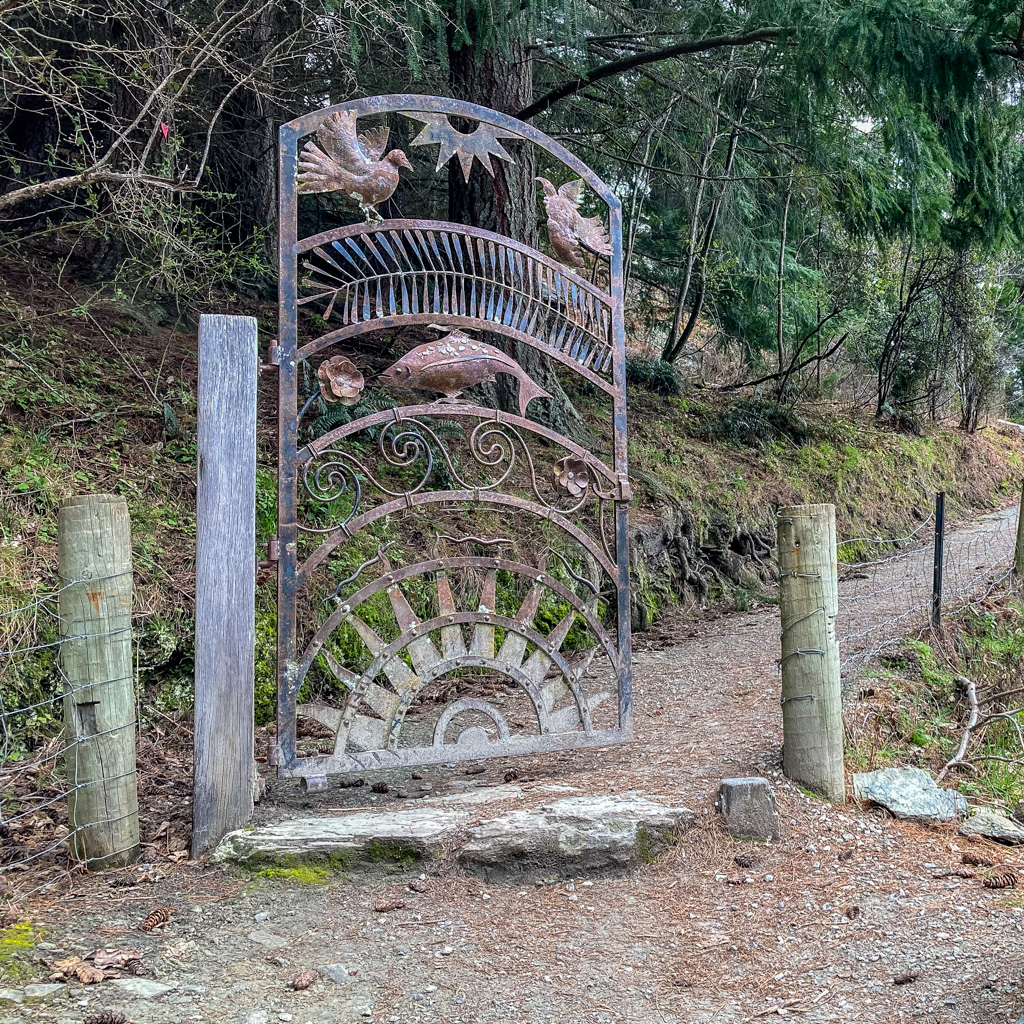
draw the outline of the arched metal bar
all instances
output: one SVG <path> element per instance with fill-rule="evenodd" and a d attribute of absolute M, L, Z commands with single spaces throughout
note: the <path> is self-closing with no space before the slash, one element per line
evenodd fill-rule
<path fill-rule="evenodd" d="M 356 608 L 381 591 L 412 578 L 434 572 L 465 568 L 502 570 L 541 583 L 567 601 L 584 620 L 602 645 L 610 661 L 614 664 L 617 655 L 612 639 L 595 615 L 579 597 L 561 582 L 543 570 L 519 562 L 493 556 L 457 556 L 430 560 L 392 570 L 386 575 L 366 585 L 352 595 L 328 617 L 308 643 L 298 664 L 299 681 L 303 680 L 310 666 L 328 638 Z"/>
<path fill-rule="evenodd" d="M 464 502 L 471 505 L 490 505 L 530 512 L 540 519 L 546 519 L 561 529 L 589 552 L 613 582 L 617 580 L 618 572 L 599 545 L 563 516 L 536 503 L 515 495 L 481 491 L 438 491 L 417 494 L 415 504 L 419 507 L 446 502 Z M 361 529 L 382 518 L 411 506 L 411 502 L 404 497 L 379 505 L 363 513 L 327 537 L 324 542 L 295 569 L 295 591 L 301 589 L 314 571 L 338 545 L 349 539 Z"/>
<path fill-rule="evenodd" d="M 473 698 L 463 698 L 447 706 L 435 726 L 434 735 L 434 747 L 445 747 L 444 740 L 445 732 L 455 716 L 465 711 L 476 711 L 488 716 L 497 728 L 500 740 L 507 740 L 511 734 L 507 723 L 503 715 L 490 702 Z"/>

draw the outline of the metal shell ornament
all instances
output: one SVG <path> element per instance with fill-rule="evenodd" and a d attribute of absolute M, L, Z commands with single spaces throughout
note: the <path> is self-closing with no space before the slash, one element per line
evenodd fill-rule
<path fill-rule="evenodd" d="M 520 139 L 518 135 L 481 122 L 472 134 L 463 133 L 454 128 L 445 114 L 405 112 L 409 118 L 422 122 L 425 126 L 410 145 L 417 146 L 436 144 L 440 146 L 436 170 L 440 170 L 454 156 L 458 157 L 465 180 L 468 182 L 474 158 L 478 159 L 486 171 L 493 177 L 495 172 L 492 157 L 514 164 L 512 158 L 500 143 L 499 139 Z"/>
<path fill-rule="evenodd" d="M 576 498 L 582 496 L 590 486 L 589 470 L 585 462 L 575 456 L 566 456 L 553 464 L 553 474 L 555 485 L 561 490 Z"/>
<path fill-rule="evenodd" d="M 320 364 L 317 372 L 321 394 L 325 401 L 350 406 L 357 405 L 365 385 L 364 376 L 351 360 L 343 356 L 334 356 Z"/>

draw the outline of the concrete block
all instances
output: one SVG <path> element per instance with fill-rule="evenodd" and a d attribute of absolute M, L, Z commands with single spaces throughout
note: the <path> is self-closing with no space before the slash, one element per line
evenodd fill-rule
<path fill-rule="evenodd" d="M 760 777 L 723 779 L 720 786 L 717 808 L 722 815 L 729 834 L 737 838 L 765 841 L 780 838 L 780 824 L 773 788 L 767 779 Z"/>

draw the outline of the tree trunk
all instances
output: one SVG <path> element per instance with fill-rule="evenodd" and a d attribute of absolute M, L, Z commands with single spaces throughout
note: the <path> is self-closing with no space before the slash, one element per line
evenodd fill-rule
<path fill-rule="evenodd" d="M 513 162 L 493 159 L 493 177 L 475 160 L 467 183 L 457 160 L 449 162 L 449 216 L 452 221 L 491 230 L 536 247 L 538 242 L 537 191 L 533 146 L 526 142 L 502 141 Z M 524 31 L 508 44 L 508 53 L 480 52 L 470 43 L 455 48 L 449 35 L 450 84 L 453 96 L 511 115 L 529 105 L 533 95 L 532 66 Z M 539 401 L 530 410 L 535 420 L 571 437 L 585 432 L 585 424 L 555 375 L 551 360 L 529 345 L 509 341 L 500 335 L 488 335 L 487 342 L 507 351 L 533 379 L 552 395 L 552 399 Z M 510 375 L 501 374 L 491 389 L 494 401 L 503 411 L 518 411 L 518 384 Z M 471 39 L 477 35 L 473 8 L 467 10 L 467 28 Z M 456 123 L 454 127 L 470 132 L 475 126 Z"/>

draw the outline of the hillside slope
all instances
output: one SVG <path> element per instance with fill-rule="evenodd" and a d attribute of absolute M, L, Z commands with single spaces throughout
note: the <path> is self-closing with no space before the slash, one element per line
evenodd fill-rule
<path fill-rule="evenodd" d="M 140 677 L 156 689 L 157 705 L 173 708 L 189 703 L 191 676 L 195 476 L 195 333 L 187 327 L 161 328 L 162 308 L 90 300 L 84 295 L 68 310 L 70 293 L 10 278 L 0 298 L 0 425 L 0 604 L 16 609 L 32 594 L 51 588 L 55 579 L 57 505 L 75 491 L 113 491 L 127 498 L 133 522 Z M 637 498 L 632 510 L 636 626 L 645 629 L 669 606 L 744 608 L 770 595 L 774 510 L 780 503 L 835 501 L 841 536 L 900 535 L 929 515 L 933 491 L 946 489 L 960 514 L 991 508 L 1016 492 L 1024 454 L 1024 439 L 988 430 L 970 436 L 942 429 L 914 436 L 876 428 L 872 421 L 823 413 L 788 415 L 754 399 L 728 399 L 706 392 L 670 398 L 631 389 L 631 473 Z M 265 374 L 260 386 L 258 536 L 264 539 L 275 530 L 275 381 Z M 272 708 L 274 648 L 273 583 L 260 584 L 257 659 L 261 718 Z M 51 650 L 43 650 L 30 668 L 0 676 L 3 690 L 40 694 L 55 683 Z M 5 641 L 42 637 L 54 625 L 10 615 L 4 621 Z M 234 310 L 258 316 L 264 342 L 274 335 L 274 308 L 240 301 Z"/>

